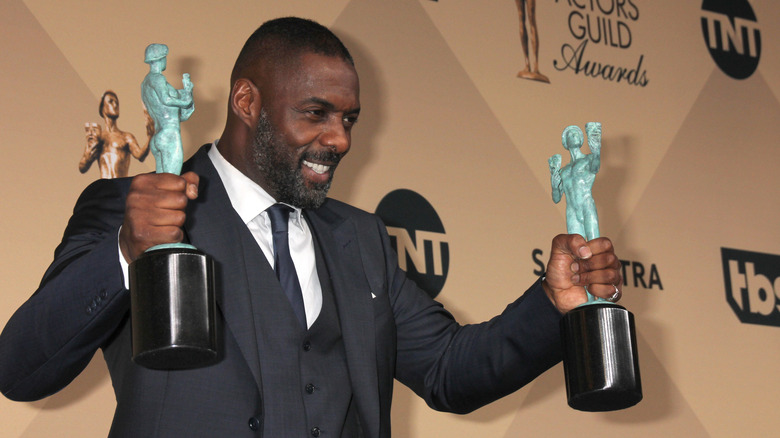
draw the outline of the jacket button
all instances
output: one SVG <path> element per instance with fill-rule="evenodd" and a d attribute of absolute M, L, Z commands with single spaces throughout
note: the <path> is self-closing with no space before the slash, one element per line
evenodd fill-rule
<path fill-rule="evenodd" d="M 317 427 L 313 427 L 311 430 L 311 435 L 314 437 L 319 437 L 321 432 L 319 428 Z"/>
<path fill-rule="evenodd" d="M 309 351 L 311 350 L 311 345 L 310 341 L 305 341 L 303 345 L 303 350 L 308 352 Z"/>
<path fill-rule="evenodd" d="M 260 421 L 259 419 L 255 417 L 251 417 L 248 422 L 248 425 L 251 430 L 255 431 L 259 430 L 260 426 Z"/>
<path fill-rule="evenodd" d="M 312 394 L 314 392 L 315 386 L 312 384 L 310 383 L 305 386 L 305 390 L 308 394 Z"/>

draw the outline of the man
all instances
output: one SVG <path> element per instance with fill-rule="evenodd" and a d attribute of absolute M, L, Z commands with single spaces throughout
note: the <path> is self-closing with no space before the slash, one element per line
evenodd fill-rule
<path fill-rule="evenodd" d="M 141 147 L 132 133 L 122 131 L 118 127 L 117 121 L 119 116 L 119 104 L 117 95 L 113 91 L 107 90 L 100 99 L 99 112 L 105 123 L 105 129 L 101 129 L 97 123 L 89 123 L 85 124 L 87 144 L 79 164 L 80 173 L 86 173 L 94 161 L 98 161 L 101 178 L 110 178 L 127 177 L 131 155 L 143 163 L 149 151 L 149 140 L 155 132 L 147 113 L 147 143 Z"/>
<path fill-rule="evenodd" d="M 233 68 L 226 126 L 216 145 L 205 146 L 186 163 L 183 175 L 153 174 L 94 183 L 82 196 L 39 291 L 13 315 L 0 338 L 0 388 L 8 398 L 33 401 L 65 387 L 85 366 L 97 348 L 103 349 L 118 401 L 110 436 L 265 437 L 305 436 L 389 437 L 393 377 L 408 385 L 434 408 L 463 414 L 512 392 L 561 360 L 558 322 L 562 313 L 585 301 L 584 284 L 597 296 L 609 297 L 620 283 L 619 262 L 606 238 L 586 243 L 582 237 L 561 235 L 554 239 L 547 274 L 495 319 L 479 325 L 459 326 L 445 309 L 421 290 L 399 269 L 383 223 L 373 215 L 325 197 L 336 166 L 351 146 L 351 131 L 360 111 L 358 78 L 348 51 L 329 30 L 311 21 L 288 17 L 264 23 L 248 40 Z M 141 368 L 130 360 L 129 300 L 121 267 L 155 244 L 183 240 L 185 233 L 191 243 L 214 258 L 222 332 L 222 356 L 216 364 L 192 370 L 156 371 Z M 303 293 L 306 321 L 300 324 L 273 270 L 272 216 L 278 202 L 290 205 L 289 243 Z"/>
<path fill-rule="evenodd" d="M 142 82 L 142 100 L 155 124 L 156 135 L 151 139 L 151 149 L 156 161 L 156 169 L 157 173 L 166 172 L 178 175 L 181 171 L 183 152 L 180 128 L 180 122 L 188 120 L 194 110 L 194 105 L 192 92 L 193 86 L 188 73 L 183 75 L 183 90 L 177 90 L 167 82 L 162 73 L 167 68 L 167 61 L 168 47 L 163 44 L 151 44 L 146 48 L 144 61 L 150 65 L 150 70 Z"/>

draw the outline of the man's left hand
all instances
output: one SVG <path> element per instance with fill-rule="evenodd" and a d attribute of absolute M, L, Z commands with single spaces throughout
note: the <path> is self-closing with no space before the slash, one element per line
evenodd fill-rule
<path fill-rule="evenodd" d="M 607 299 L 612 302 L 619 300 L 622 294 L 622 277 L 620 272 L 621 264 L 614 252 L 612 242 L 607 238 L 603 237 L 587 241 L 581 236 L 577 234 L 565 235 L 557 235 L 553 240 L 550 259 L 548 262 L 546 276 L 543 285 L 546 293 L 558 310 L 564 313 L 587 301 L 585 286 L 590 294 L 596 297 Z"/>

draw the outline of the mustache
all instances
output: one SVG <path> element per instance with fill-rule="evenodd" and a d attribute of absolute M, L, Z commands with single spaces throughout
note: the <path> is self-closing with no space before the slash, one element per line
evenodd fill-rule
<path fill-rule="evenodd" d="M 317 162 L 332 163 L 331 166 L 336 167 L 344 156 L 344 153 L 339 154 L 337 153 L 326 151 L 321 151 L 319 152 L 307 152 L 302 155 L 300 159 L 300 163 L 304 160 Z"/>

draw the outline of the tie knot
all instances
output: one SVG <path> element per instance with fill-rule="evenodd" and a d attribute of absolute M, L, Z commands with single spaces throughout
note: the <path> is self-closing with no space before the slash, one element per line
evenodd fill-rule
<path fill-rule="evenodd" d="M 271 223 L 272 233 L 282 232 L 287 233 L 288 229 L 288 225 L 289 213 L 294 210 L 290 207 L 284 204 L 277 203 L 268 208 L 267 210 Z"/>

